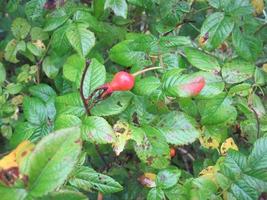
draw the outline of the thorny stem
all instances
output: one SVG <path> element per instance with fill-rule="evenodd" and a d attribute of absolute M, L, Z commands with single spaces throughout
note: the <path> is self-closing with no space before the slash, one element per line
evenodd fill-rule
<path fill-rule="evenodd" d="M 137 76 L 145 72 L 157 69 L 161 69 L 164 67 L 151 67 L 144 69 L 136 72 L 131 75 L 136 76 Z"/>

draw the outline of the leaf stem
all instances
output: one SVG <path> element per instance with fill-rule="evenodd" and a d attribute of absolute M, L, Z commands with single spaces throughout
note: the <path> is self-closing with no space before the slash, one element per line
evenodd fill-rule
<path fill-rule="evenodd" d="M 136 76 L 137 76 L 148 71 L 159 69 L 162 69 L 164 67 L 148 67 L 150 68 L 146 68 L 142 70 L 136 72 L 131 75 Z"/>

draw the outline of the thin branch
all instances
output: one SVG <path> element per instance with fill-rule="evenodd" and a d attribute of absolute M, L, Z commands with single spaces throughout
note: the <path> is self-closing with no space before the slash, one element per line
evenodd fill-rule
<path fill-rule="evenodd" d="M 88 70 L 90 64 L 90 60 L 87 60 L 85 66 L 85 68 L 83 72 L 81 81 L 80 86 L 80 95 L 83 102 L 84 107 L 86 111 L 87 115 L 90 115 L 90 111 L 88 109 L 88 104 L 87 100 L 84 95 L 83 90 L 84 82 L 86 74 Z"/>
<path fill-rule="evenodd" d="M 185 149 L 180 147 L 176 148 L 183 154 L 187 156 L 189 158 L 190 158 L 191 161 L 195 161 L 195 159 L 192 154 L 191 154 Z"/>
<path fill-rule="evenodd" d="M 251 106 L 250 107 L 250 108 L 253 112 L 255 116 L 256 121 L 257 135 L 256 134 L 257 138 L 257 140 L 260 136 L 260 122 L 259 117 L 255 109 Z"/>

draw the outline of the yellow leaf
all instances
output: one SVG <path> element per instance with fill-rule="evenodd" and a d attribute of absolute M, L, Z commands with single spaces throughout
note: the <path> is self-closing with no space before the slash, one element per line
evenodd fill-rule
<path fill-rule="evenodd" d="M 215 176 L 218 170 L 217 167 L 213 166 L 208 166 L 208 167 L 202 170 L 199 174 L 199 176 L 204 177 L 214 182 L 215 184 L 216 182 L 216 178 Z"/>
<path fill-rule="evenodd" d="M 251 2 L 255 10 L 255 14 L 258 15 L 262 14 L 265 4 L 264 6 L 264 0 L 251 0 Z"/>
<path fill-rule="evenodd" d="M 152 173 L 144 173 L 144 175 L 140 176 L 138 179 L 140 183 L 146 187 L 147 187 L 151 188 L 156 186 L 155 179 L 156 181 L 156 174 Z"/>
<path fill-rule="evenodd" d="M 26 140 L 26 141 L 21 142 L 14 150 L 0 160 L 0 169 L 7 169 L 13 167 L 18 167 L 21 163 L 29 154 L 33 149 L 34 148 L 34 144 L 29 141 Z"/>
<path fill-rule="evenodd" d="M 22 163 L 25 159 L 30 153 L 33 149 L 34 148 L 34 144 L 29 141 L 24 141 L 18 145 L 14 150 L 0 160 L 0 181 L 4 183 L 5 185 L 10 186 L 14 184 L 19 177 L 24 181 L 28 180 L 26 179 L 22 176 L 19 174 L 19 168 Z"/>
<path fill-rule="evenodd" d="M 37 40 L 32 43 L 38 48 L 45 50 L 46 48 L 44 44 L 41 40 Z"/>
<path fill-rule="evenodd" d="M 202 134 L 199 138 L 199 140 L 201 144 L 201 146 L 206 147 L 204 148 L 214 149 L 218 149 L 219 145 L 219 141 L 217 139 L 210 137 L 206 137 L 203 135 Z"/>
<path fill-rule="evenodd" d="M 130 128 L 128 123 L 120 121 L 118 121 L 115 125 L 114 123 L 113 129 L 116 136 L 116 138 L 112 145 L 115 152 L 117 156 L 122 152 L 124 148 L 127 143 L 127 141 L 131 139 L 131 133 Z"/>
<path fill-rule="evenodd" d="M 228 150 L 231 149 L 238 151 L 238 148 L 233 139 L 234 138 L 229 137 L 231 138 L 226 139 L 226 141 L 222 144 L 220 149 L 221 155 L 226 155 Z"/>

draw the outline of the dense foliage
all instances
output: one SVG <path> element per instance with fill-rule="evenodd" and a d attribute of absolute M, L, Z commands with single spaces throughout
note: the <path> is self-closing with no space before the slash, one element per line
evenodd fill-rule
<path fill-rule="evenodd" d="M 92 199 L 163 200 L 267 200 L 267 99 L 267 24 L 267 15 L 263 7 L 267 1 L 259 0 L 84 0 L 0 0 L 0 125 L 1 129 L 0 192 L 0 200 L 29 200 L 33 199 L 78 200 Z"/>

